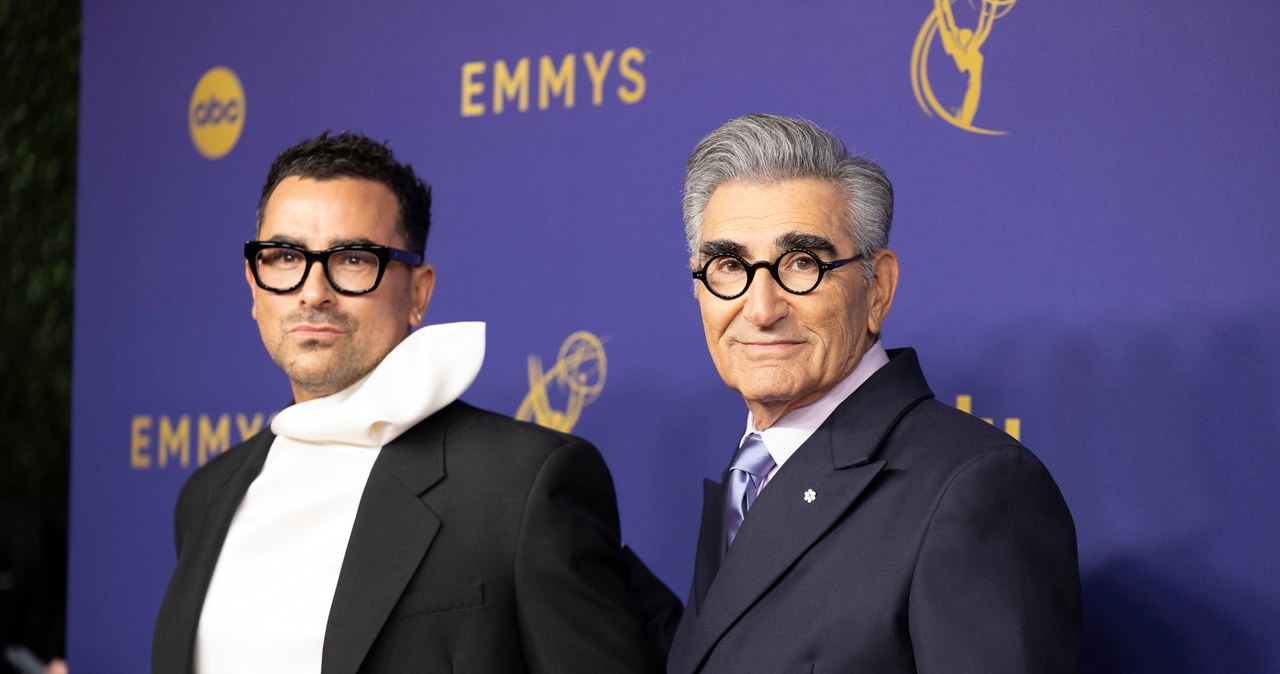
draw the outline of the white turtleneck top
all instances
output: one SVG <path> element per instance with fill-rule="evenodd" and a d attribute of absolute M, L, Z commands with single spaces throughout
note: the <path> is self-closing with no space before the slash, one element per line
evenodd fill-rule
<path fill-rule="evenodd" d="M 203 606 L 197 636 L 195 664 L 198 674 L 320 672 L 326 625 L 341 566 L 366 481 L 383 445 L 461 396 L 477 376 L 484 356 L 484 323 L 431 325 L 415 332 L 394 348 L 370 374 L 341 392 L 285 408 L 270 423 L 276 436 L 261 472 L 249 488 L 230 525 Z"/>

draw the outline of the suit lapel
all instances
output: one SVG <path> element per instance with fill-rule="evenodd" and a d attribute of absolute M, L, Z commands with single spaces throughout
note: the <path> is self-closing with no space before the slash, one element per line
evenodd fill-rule
<path fill-rule="evenodd" d="M 372 469 L 360 503 L 341 569 L 327 624 L 323 649 L 322 672 L 334 674 L 356 672 L 418 567 L 441 526 L 440 520 L 418 497 L 444 477 L 444 441 L 447 413 L 443 410 L 409 430 L 382 449 Z"/>
<path fill-rule="evenodd" d="M 244 448 L 243 461 L 222 483 L 211 485 L 207 494 L 204 519 L 189 533 L 169 587 L 172 596 L 166 595 L 158 624 L 175 637 L 172 642 L 178 644 L 180 650 L 173 652 L 170 666 L 158 666 L 156 671 L 190 671 L 193 666 L 196 635 L 205 597 L 231 522 L 250 485 L 260 473 L 275 436 L 267 430 L 254 436 Z M 170 639 L 157 636 L 157 643 L 168 643 Z"/>
<path fill-rule="evenodd" d="M 692 663 L 700 663 L 723 634 L 784 575 L 787 570 L 818 540 L 853 503 L 883 467 L 884 461 L 879 461 L 839 470 L 832 470 L 829 452 L 821 451 L 830 441 L 829 436 L 819 439 L 811 438 L 788 461 L 757 498 L 708 589 L 699 611 L 689 647 Z M 804 495 L 810 489 L 816 496 L 811 502 L 806 501 Z"/>
<path fill-rule="evenodd" d="M 884 460 L 872 460 L 888 435 L 907 411 L 932 395 L 923 379 L 914 350 L 890 350 L 891 361 L 846 399 L 784 465 L 762 491 L 749 512 L 730 550 L 724 555 L 718 569 L 711 571 L 706 589 L 697 607 L 697 616 L 682 663 L 673 663 L 673 671 L 697 671 L 721 638 L 853 504 L 885 466 Z M 703 534 L 713 529 L 718 543 L 720 528 L 718 502 L 707 504 L 710 489 L 704 489 Z M 700 534 L 698 563 L 707 559 L 705 535 Z M 695 569 L 695 591 L 700 571 Z"/>
<path fill-rule="evenodd" d="M 723 484 L 707 479 L 704 483 L 703 511 L 695 560 L 693 606 L 695 612 L 700 611 L 704 599 L 718 571 L 722 561 L 724 536 L 722 507 L 723 493 Z"/>

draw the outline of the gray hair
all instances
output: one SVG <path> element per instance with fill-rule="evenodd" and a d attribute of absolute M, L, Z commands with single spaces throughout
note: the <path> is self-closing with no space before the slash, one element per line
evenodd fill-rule
<path fill-rule="evenodd" d="M 696 255 L 701 235 L 705 208 L 714 191 L 724 183 L 772 183 L 795 179 L 817 179 L 837 183 L 846 195 L 846 226 L 863 260 L 861 264 L 865 284 L 869 284 L 874 272 L 874 255 L 887 245 L 893 210 L 893 187 L 881 167 L 869 159 L 850 153 L 842 141 L 806 120 L 775 115 L 751 114 L 730 120 L 702 139 L 688 157 L 683 200 L 683 217 L 690 254 Z"/>

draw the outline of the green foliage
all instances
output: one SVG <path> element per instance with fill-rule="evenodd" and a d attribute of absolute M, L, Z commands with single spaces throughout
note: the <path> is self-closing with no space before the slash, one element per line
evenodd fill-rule
<path fill-rule="evenodd" d="M 0 493 L 60 510 L 66 506 L 68 476 L 71 350 L 80 3 L 73 1 L 0 0 L 0 173 L 0 371 Z"/>

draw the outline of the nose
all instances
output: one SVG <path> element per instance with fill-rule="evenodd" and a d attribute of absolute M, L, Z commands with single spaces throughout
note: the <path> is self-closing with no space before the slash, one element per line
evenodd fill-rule
<path fill-rule="evenodd" d="M 754 325 L 761 328 L 771 327 L 789 313 L 788 293 L 782 289 L 766 269 L 757 269 L 751 283 L 744 296 L 742 315 Z"/>
<path fill-rule="evenodd" d="M 317 260 L 310 268 L 302 286 L 298 290 L 300 303 L 311 306 L 322 306 L 333 302 L 337 292 L 330 283 L 321 264 Z"/>

